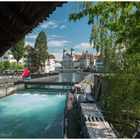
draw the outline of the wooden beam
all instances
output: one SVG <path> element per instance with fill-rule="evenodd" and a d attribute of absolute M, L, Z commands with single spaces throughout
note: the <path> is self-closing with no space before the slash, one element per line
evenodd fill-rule
<path fill-rule="evenodd" d="M 5 29 L 5 32 L 9 34 L 12 38 L 16 38 L 18 36 L 16 35 L 20 33 L 19 29 L 15 28 L 17 27 L 10 25 L 12 24 L 8 22 L 4 17 L 0 15 L 0 28 L 1 26 L 0 30 L 0 32 L 2 27 L 4 31 Z"/>
<path fill-rule="evenodd" d="M 9 10 L 9 12 L 11 12 L 13 16 L 14 17 L 18 20 L 17 21 L 25 26 L 26 25 L 27 26 L 33 23 L 32 19 L 29 18 L 28 15 L 24 15 L 24 12 L 19 11 L 23 8 L 20 8 L 20 5 L 19 7 L 17 3 L 6 3 L 5 8 L 6 6 Z M 33 8 L 31 7 L 30 7 L 31 9 Z M 29 3 L 28 6 L 29 8 Z"/>
<path fill-rule="evenodd" d="M 61 5 L 65 2 L 0 2 L 0 33 L 3 34 L 4 34 L 0 39 L 1 48 L 5 48 L 0 50 L 0 55 L 6 51 L 10 47 L 11 43 L 12 45 L 16 43 L 23 37 L 28 33 L 32 31 L 33 27 L 34 28 L 47 17 L 55 10 L 57 6 L 63 6 Z"/>
<path fill-rule="evenodd" d="M 4 11 L 5 10 L 6 11 L 4 15 L 4 18 L 7 19 L 7 22 L 11 22 L 12 20 L 16 20 L 16 25 L 20 25 L 20 27 L 25 28 L 23 27 L 27 26 L 26 20 L 23 19 L 21 15 L 18 14 L 20 13 L 15 13 L 14 11 L 10 9 L 11 8 L 5 5 L 1 5 Z"/>

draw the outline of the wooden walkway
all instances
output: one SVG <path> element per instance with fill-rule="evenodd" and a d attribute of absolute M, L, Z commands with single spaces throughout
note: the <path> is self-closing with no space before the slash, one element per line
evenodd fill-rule
<path fill-rule="evenodd" d="M 81 103 L 80 105 L 81 107 L 81 111 L 82 121 L 84 121 L 84 123 L 86 130 L 85 129 L 86 133 L 86 134 L 88 138 L 117 138 L 114 132 L 107 121 L 106 122 L 103 116 L 103 115 L 100 110 L 96 105 L 97 104 L 91 103 Z"/>
<path fill-rule="evenodd" d="M 81 126 L 83 134 L 85 138 L 112 138 L 110 139 L 114 138 L 118 138 L 117 137 L 110 125 L 104 118 L 103 114 L 101 113 L 101 109 L 97 106 L 95 102 L 88 102 L 92 100 L 90 98 L 89 96 L 91 95 L 87 94 L 86 100 L 84 100 L 81 98 L 82 100 L 80 101 L 79 99 L 79 104 L 81 120 Z M 82 94 L 81 97 L 82 97 L 86 95 Z M 82 102 L 83 101 L 85 102 Z"/>

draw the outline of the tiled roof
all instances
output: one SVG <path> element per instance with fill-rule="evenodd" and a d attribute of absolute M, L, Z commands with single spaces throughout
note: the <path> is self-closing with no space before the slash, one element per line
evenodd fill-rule
<path fill-rule="evenodd" d="M 54 55 L 50 54 L 49 57 L 49 59 L 56 59 Z"/>
<path fill-rule="evenodd" d="M 81 56 L 82 55 L 76 55 L 78 54 L 74 55 L 74 57 L 77 61 L 80 60 Z"/>
<path fill-rule="evenodd" d="M 93 55 L 89 53 L 84 53 L 86 54 L 82 54 L 82 57 L 88 58 L 93 56 Z"/>
<path fill-rule="evenodd" d="M 25 48 L 25 49 L 30 50 L 34 48 L 32 46 L 28 44 Z"/>

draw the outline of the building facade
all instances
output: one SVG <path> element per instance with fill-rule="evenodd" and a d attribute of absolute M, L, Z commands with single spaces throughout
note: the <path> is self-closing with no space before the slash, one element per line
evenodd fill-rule
<path fill-rule="evenodd" d="M 83 69 L 88 68 L 92 69 L 93 67 L 93 63 L 94 59 L 93 58 L 93 54 L 90 54 L 87 50 L 85 53 L 83 52 L 80 58 L 80 68 Z"/>
<path fill-rule="evenodd" d="M 63 56 L 62 60 L 63 64 L 63 68 L 66 69 L 74 68 L 79 69 L 77 68 L 81 69 L 85 69 L 88 68 L 93 69 L 94 60 L 93 58 L 93 54 L 91 54 L 87 51 L 84 53 L 83 51 L 82 55 L 74 54 L 74 49 L 71 49 L 71 53 L 68 53 L 67 50 L 64 49 L 63 52 Z"/>
<path fill-rule="evenodd" d="M 95 71 L 99 71 L 103 66 L 103 64 L 100 52 L 97 53 L 97 52 L 93 54 L 94 56 L 94 64 L 93 62 L 94 69 Z"/>
<path fill-rule="evenodd" d="M 49 73 L 55 71 L 55 67 L 56 59 L 54 55 L 50 54 L 48 58 L 45 63 L 45 67 L 44 71 L 47 73 Z"/>
<path fill-rule="evenodd" d="M 15 58 L 14 60 L 14 57 L 9 49 L 8 52 L 7 50 L 1 58 L 0 56 L 0 61 L 4 62 L 5 61 L 9 61 L 11 63 L 15 62 L 16 64 L 17 62 Z M 25 63 L 24 62 L 24 58 L 22 58 L 19 60 L 19 64 L 24 65 Z"/>
<path fill-rule="evenodd" d="M 74 54 L 74 49 L 71 48 L 71 53 L 68 53 L 67 50 L 64 49 L 63 52 L 62 62 L 64 70 L 65 69 L 69 69 L 73 68 Z"/>
<path fill-rule="evenodd" d="M 77 68 L 75 69 L 80 68 L 79 65 L 80 67 L 80 61 L 81 55 L 79 55 L 75 54 L 73 58 L 73 64 L 74 68 Z"/>
<path fill-rule="evenodd" d="M 33 57 L 32 59 L 33 50 L 34 50 L 32 46 L 31 45 L 27 45 L 25 48 L 24 59 L 25 66 L 30 69 L 33 65 Z"/>

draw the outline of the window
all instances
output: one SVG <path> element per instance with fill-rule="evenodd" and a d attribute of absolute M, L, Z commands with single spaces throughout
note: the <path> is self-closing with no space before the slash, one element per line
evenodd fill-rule
<path fill-rule="evenodd" d="M 8 59 L 8 57 L 4 56 L 4 59 Z"/>

